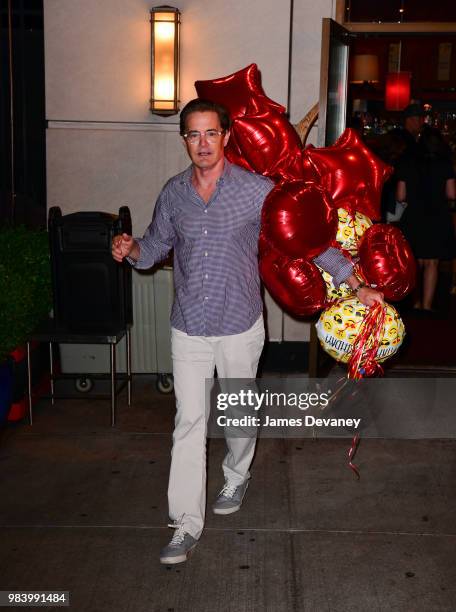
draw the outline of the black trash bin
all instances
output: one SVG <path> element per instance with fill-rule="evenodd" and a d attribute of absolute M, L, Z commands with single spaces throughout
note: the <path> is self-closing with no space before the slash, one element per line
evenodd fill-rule
<path fill-rule="evenodd" d="M 111 254 L 111 243 L 114 236 L 123 232 L 131 234 L 131 217 L 128 207 L 120 207 L 118 215 L 101 212 L 79 212 L 63 216 L 59 207 L 54 207 L 49 210 L 48 221 L 53 287 L 55 325 L 61 330 L 102 333 L 125 328 L 133 323 L 131 266 L 125 262 L 121 264 L 114 261 Z"/>

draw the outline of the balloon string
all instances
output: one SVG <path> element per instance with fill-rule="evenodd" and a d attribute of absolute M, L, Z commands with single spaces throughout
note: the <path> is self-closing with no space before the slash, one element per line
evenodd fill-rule
<path fill-rule="evenodd" d="M 352 354 L 349 361 L 348 376 L 350 378 L 358 379 L 367 376 L 379 375 L 383 373 L 383 369 L 375 359 L 379 347 L 386 314 L 386 306 L 380 303 L 375 303 L 369 310 L 363 321 L 359 332 L 353 346 Z"/>
<path fill-rule="evenodd" d="M 359 445 L 360 437 L 359 433 L 356 433 L 352 440 L 352 443 L 348 453 L 348 458 L 349 460 L 348 465 L 352 470 L 356 476 L 359 481 L 360 478 L 360 473 L 359 468 L 352 462 L 355 456 Z"/>
<path fill-rule="evenodd" d="M 364 274 L 359 263 L 359 259 L 355 262 L 353 262 L 354 268 L 354 273 L 357 278 L 360 279 L 366 283 L 368 283 L 368 280 Z"/>
<path fill-rule="evenodd" d="M 352 355 L 349 362 L 349 368 L 348 377 L 358 379 L 364 376 L 370 376 L 381 373 L 382 369 L 375 359 L 380 342 L 385 316 L 385 308 L 380 304 L 376 304 L 366 316 L 363 322 L 359 333 L 354 343 Z"/>
<path fill-rule="evenodd" d="M 377 352 L 384 321 L 384 309 L 381 304 L 376 304 L 371 309 L 364 319 L 357 337 L 354 343 L 352 355 L 349 361 L 349 367 L 348 374 L 349 378 L 359 379 L 364 376 L 371 376 L 381 371 L 381 366 L 374 360 Z"/>

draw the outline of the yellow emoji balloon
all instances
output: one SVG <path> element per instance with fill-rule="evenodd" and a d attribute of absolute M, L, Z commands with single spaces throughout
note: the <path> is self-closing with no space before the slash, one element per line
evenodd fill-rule
<path fill-rule="evenodd" d="M 333 304 L 323 311 L 316 325 L 317 333 L 322 348 L 339 362 L 347 363 L 350 359 L 354 343 L 360 330 L 361 325 L 368 310 L 356 297 L 351 296 Z M 376 356 L 376 360 L 381 363 L 396 353 L 401 345 L 405 334 L 405 329 L 402 321 L 398 313 L 393 306 L 386 304 L 386 315 L 381 335 L 379 347 Z M 329 328 L 328 322 L 331 324 Z"/>
<path fill-rule="evenodd" d="M 326 296 L 329 301 L 332 301 L 347 297 L 352 295 L 352 291 L 350 287 L 345 283 L 340 284 L 339 288 L 335 287 L 332 276 L 321 268 L 319 268 L 326 286 Z"/>
<path fill-rule="evenodd" d="M 372 224 L 372 222 L 369 218 L 362 214 L 357 212 L 353 214 L 345 209 L 341 208 L 338 208 L 338 216 L 339 220 L 336 240 L 340 245 L 344 249 L 354 256 L 358 254 L 358 243 L 361 237 Z"/>

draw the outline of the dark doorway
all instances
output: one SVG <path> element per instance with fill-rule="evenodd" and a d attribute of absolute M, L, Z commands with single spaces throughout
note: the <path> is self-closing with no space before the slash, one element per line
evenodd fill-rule
<path fill-rule="evenodd" d="M 46 218 L 45 116 L 44 44 L 43 11 L 43 0 L 0 0 L 0 74 L 1 78 L 0 99 L 0 148 L 1 152 L 0 173 L 0 222 L 17 224 L 22 223 L 34 227 L 45 226 Z"/>

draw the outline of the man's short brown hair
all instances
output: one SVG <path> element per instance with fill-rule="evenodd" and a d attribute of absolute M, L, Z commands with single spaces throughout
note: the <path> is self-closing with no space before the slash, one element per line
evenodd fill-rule
<path fill-rule="evenodd" d="M 180 114 L 180 134 L 183 135 L 186 130 L 186 121 L 189 114 L 196 112 L 215 112 L 219 118 L 221 128 L 225 131 L 229 130 L 231 123 L 228 110 L 222 105 L 209 100 L 197 98 L 192 100 L 185 105 Z"/>

